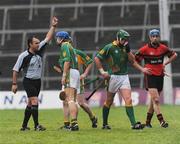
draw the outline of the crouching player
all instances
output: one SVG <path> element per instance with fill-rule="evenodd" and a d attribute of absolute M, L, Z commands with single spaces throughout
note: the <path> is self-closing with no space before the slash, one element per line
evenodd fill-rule
<path fill-rule="evenodd" d="M 78 112 L 78 108 L 76 102 L 77 90 L 80 89 L 80 74 L 78 68 L 78 64 L 76 54 L 72 46 L 69 42 L 70 38 L 71 39 L 68 33 L 64 31 L 61 31 L 56 33 L 57 43 L 60 47 L 60 59 L 59 61 L 61 66 L 63 70 L 62 80 L 61 81 L 63 87 L 64 85 L 64 89 L 66 96 L 67 105 L 71 119 L 71 123 L 70 128 L 71 131 L 78 131 L 79 129 L 78 123 L 77 120 Z"/>
<path fill-rule="evenodd" d="M 77 57 L 78 65 L 78 70 L 79 70 L 81 74 L 80 76 L 81 88 L 77 90 L 77 99 L 78 103 L 83 110 L 88 114 L 90 119 L 92 123 L 92 127 L 95 128 L 97 127 L 97 118 L 93 113 L 87 103 L 85 103 L 83 95 L 84 89 L 84 80 L 87 76 L 92 67 L 93 62 L 92 59 L 83 52 L 79 50 L 75 49 L 73 49 L 75 52 Z M 63 100 L 64 119 L 64 126 L 61 127 L 61 129 L 68 129 L 72 128 L 70 126 L 69 111 L 68 104 L 66 98 L 66 94 L 62 92 L 61 94 L 62 96 L 61 100 Z M 70 38 L 68 42 L 71 43 L 71 39 Z M 70 35 L 66 32 L 66 33 L 68 36 Z"/>

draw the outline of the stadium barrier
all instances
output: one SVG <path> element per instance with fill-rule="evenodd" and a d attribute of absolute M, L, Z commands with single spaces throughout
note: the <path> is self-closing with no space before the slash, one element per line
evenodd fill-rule
<path fill-rule="evenodd" d="M 27 97 L 25 91 L 19 91 L 15 94 L 14 94 L 10 91 L 1 91 L 0 94 L 0 109 L 24 109 L 26 106 L 27 101 Z M 41 91 L 39 95 L 39 108 L 42 109 L 53 109 L 62 108 L 62 101 L 59 100 L 59 91 Z M 132 92 L 132 97 L 133 105 L 135 106 L 140 105 L 144 105 L 148 104 L 150 99 L 149 98 L 148 94 L 145 90 L 139 89 L 133 89 Z M 103 104 L 106 97 L 106 93 L 104 90 L 100 90 L 95 93 L 87 103 L 92 107 L 101 107 Z M 180 105 L 180 88 L 175 88 L 174 91 L 173 100 L 173 104 L 178 105 Z M 121 97 L 117 94 L 116 93 L 114 100 L 113 106 L 124 106 L 124 102 Z M 85 92 L 85 97 L 88 97 L 91 92 Z M 161 96 L 160 103 L 163 104 L 163 96 Z"/>

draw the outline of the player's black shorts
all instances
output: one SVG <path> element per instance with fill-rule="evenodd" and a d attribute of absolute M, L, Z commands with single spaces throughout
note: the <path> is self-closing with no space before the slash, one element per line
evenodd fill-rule
<path fill-rule="evenodd" d="M 156 88 L 159 92 L 162 91 L 163 88 L 164 76 L 159 76 L 149 75 L 145 75 L 144 79 L 145 77 L 145 87 L 147 91 L 148 89 L 149 88 Z"/>
<path fill-rule="evenodd" d="M 23 83 L 23 85 L 28 97 L 33 97 L 34 96 L 38 97 L 40 91 L 41 85 L 41 80 L 39 79 L 34 80 L 32 79 L 24 78 Z"/>

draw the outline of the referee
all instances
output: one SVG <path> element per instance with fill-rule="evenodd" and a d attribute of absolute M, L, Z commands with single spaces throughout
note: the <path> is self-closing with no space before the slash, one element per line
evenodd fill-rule
<path fill-rule="evenodd" d="M 28 101 L 27 106 L 24 113 L 24 119 L 22 125 L 21 131 L 26 131 L 31 129 L 27 126 L 29 120 L 31 116 L 31 114 L 33 118 L 35 131 L 42 131 L 46 130 L 46 128 L 39 124 L 38 117 L 38 96 L 40 91 L 41 83 L 42 63 L 42 58 L 45 48 L 47 44 L 52 38 L 54 34 L 55 30 L 56 27 L 58 23 L 58 19 L 55 17 L 53 17 L 49 31 L 46 36 L 44 40 L 40 42 L 40 41 L 36 36 L 32 36 L 28 38 L 28 49 L 19 55 L 19 56 L 13 68 L 12 87 L 12 92 L 15 93 L 17 92 L 17 87 L 18 89 L 17 82 L 17 76 L 22 69 L 24 74 L 23 85 L 28 97 Z"/>

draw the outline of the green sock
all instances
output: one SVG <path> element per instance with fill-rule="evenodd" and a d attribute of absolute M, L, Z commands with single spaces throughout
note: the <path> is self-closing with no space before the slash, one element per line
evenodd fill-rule
<path fill-rule="evenodd" d="M 132 126 L 136 123 L 134 113 L 133 106 L 129 106 L 127 107 L 126 105 L 125 109 L 126 107 L 126 112 L 128 117 L 130 121 Z"/>
<path fill-rule="evenodd" d="M 110 108 L 106 107 L 108 106 L 103 106 L 103 126 L 108 124 L 108 117 Z"/>

